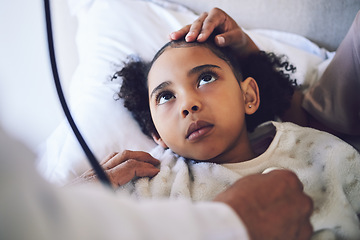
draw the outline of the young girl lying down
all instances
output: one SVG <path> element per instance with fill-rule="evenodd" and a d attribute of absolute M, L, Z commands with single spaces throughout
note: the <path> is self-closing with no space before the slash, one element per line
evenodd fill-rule
<path fill-rule="evenodd" d="M 114 186 L 120 186 L 118 191 L 127 191 L 137 198 L 188 198 L 195 201 L 210 200 L 240 178 L 249 174 L 266 172 L 278 168 L 284 168 L 295 172 L 304 185 L 304 191 L 314 200 L 314 211 L 311 219 L 315 233 L 314 239 L 330 239 L 330 237 L 342 239 L 360 239 L 360 225 L 357 215 L 360 211 L 360 156 L 356 150 L 339 139 L 327 133 L 289 123 L 272 122 L 277 116 L 281 116 L 288 107 L 296 85 L 285 72 L 277 71 L 282 68 L 293 70 L 292 66 L 273 55 L 260 52 L 250 54 L 242 59 L 235 59 L 232 52 L 227 48 L 219 48 L 214 43 L 214 38 L 210 37 L 207 41 L 190 43 L 183 40 L 171 41 L 158 52 L 150 63 L 138 59 L 129 62 L 116 76 L 121 76 L 123 80 L 120 96 L 145 133 L 160 145 L 150 153 L 125 151 L 121 154 L 113 154 L 102 163 Z M 87 180 L 95 176 L 91 171 L 85 173 L 81 178 Z"/>

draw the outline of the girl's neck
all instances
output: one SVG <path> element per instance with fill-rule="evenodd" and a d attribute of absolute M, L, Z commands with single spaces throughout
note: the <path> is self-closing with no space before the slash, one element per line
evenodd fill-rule
<path fill-rule="evenodd" d="M 214 158 L 209 160 L 209 162 L 212 162 L 220 164 L 231 163 L 236 163 L 248 161 L 256 157 L 257 155 L 253 149 L 247 134 L 246 135 L 244 138 L 238 141 L 232 146 L 231 146 L 225 151 L 221 154 Z"/>

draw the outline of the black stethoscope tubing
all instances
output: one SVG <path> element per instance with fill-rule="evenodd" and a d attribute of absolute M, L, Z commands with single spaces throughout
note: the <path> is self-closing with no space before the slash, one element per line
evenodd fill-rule
<path fill-rule="evenodd" d="M 61 85 L 57 67 L 54 47 L 52 30 L 51 17 L 50 4 L 49 0 L 44 0 L 45 15 L 46 21 L 47 38 L 48 42 L 49 53 L 51 65 L 54 81 L 59 99 L 64 112 L 67 119 L 76 137 L 87 157 L 91 165 L 98 177 L 101 182 L 107 186 L 111 188 L 111 185 L 108 177 L 102 168 L 92 152 L 89 148 L 77 127 L 72 117 L 64 96 Z"/>

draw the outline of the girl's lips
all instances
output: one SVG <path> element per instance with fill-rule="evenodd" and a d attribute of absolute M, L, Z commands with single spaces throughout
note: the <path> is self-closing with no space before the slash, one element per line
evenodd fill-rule
<path fill-rule="evenodd" d="M 186 136 L 186 139 L 193 141 L 205 135 L 212 129 L 214 125 L 205 121 L 197 121 L 193 123 L 189 126 Z"/>

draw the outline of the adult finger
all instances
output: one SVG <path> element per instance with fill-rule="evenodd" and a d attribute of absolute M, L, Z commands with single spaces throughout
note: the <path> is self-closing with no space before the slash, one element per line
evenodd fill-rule
<path fill-rule="evenodd" d="M 87 181 L 97 179 L 97 176 L 93 168 L 90 168 L 90 169 L 86 171 L 81 175 L 79 179 L 85 180 Z M 100 163 L 101 167 L 105 170 L 108 169 L 109 164 L 109 160 L 110 162 L 112 158 L 118 154 L 118 152 L 113 152 L 104 158 Z"/>
<path fill-rule="evenodd" d="M 185 37 L 185 40 L 189 42 L 195 41 L 201 31 L 202 25 L 204 21 L 207 16 L 207 14 L 208 13 L 204 12 L 191 24 L 185 26 L 179 30 L 172 32 L 169 36 L 171 41 L 172 40 L 177 40 L 183 37 Z"/>
<path fill-rule="evenodd" d="M 288 239 L 304 240 L 310 239 L 313 233 L 313 228 L 310 219 L 311 215 L 313 211 L 313 201 L 307 194 L 295 191 L 288 196 L 287 200 L 288 204 L 283 205 L 282 209 L 278 209 L 277 216 L 282 216 L 287 219 L 287 220 L 280 225 L 284 232 L 285 238 L 287 235 Z M 303 187 L 299 185 L 294 185 L 295 189 L 299 190 Z"/>
<path fill-rule="evenodd" d="M 282 204 L 282 207 L 276 211 L 278 216 L 286 216 L 287 218 L 286 222 L 280 223 L 280 225 L 288 237 L 293 236 L 287 239 L 307 240 L 310 239 L 313 233 L 313 228 L 310 220 L 313 210 L 313 202 L 311 198 L 303 192 L 304 187 L 303 185 L 294 172 L 281 170 L 275 170 L 266 174 L 269 178 L 277 175 L 281 173 L 283 177 L 286 177 L 285 185 L 278 183 L 276 187 L 283 188 L 284 196 L 285 198 L 281 201 L 286 201 L 288 204 Z M 281 200 L 276 201 L 280 204 Z"/>
<path fill-rule="evenodd" d="M 169 35 L 170 40 L 177 40 L 183 37 L 189 32 L 191 25 L 192 24 L 189 24 L 178 30 L 173 32 Z"/>
<path fill-rule="evenodd" d="M 205 12 L 201 14 L 199 18 L 194 21 L 191 25 L 188 33 L 186 34 L 185 39 L 188 42 L 192 42 L 196 40 L 197 40 L 199 34 L 202 30 L 203 24 L 209 13 Z"/>
<path fill-rule="evenodd" d="M 160 161 L 150 155 L 149 153 L 141 151 L 133 151 L 127 150 L 123 152 L 122 157 L 122 158 L 131 159 L 136 159 L 136 160 L 149 163 L 155 166 L 160 164 Z"/>
<path fill-rule="evenodd" d="M 226 26 L 227 20 L 226 22 L 227 17 L 226 13 L 221 10 L 222 9 L 214 8 L 209 12 L 208 16 L 204 19 L 200 33 L 197 38 L 197 41 L 201 42 L 206 41 L 216 28 L 220 30 L 222 32 L 224 32 L 230 27 Z"/>
<path fill-rule="evenodd" d="M 303 207 L 303 213 L 305 216 L 305 218 L 303 224 L 301 225 L 302 227 L 299 231 L 298 239 L 301 240 L 310 239 L 313 234 L 313 227 L 311 223 L 310 218 L 313 212 L 313 206 L 314 208 L 313 201 L 309 196 L 305 195 L 303 195 L 302 205 Z"/>
<path fill-rule="evenodd" d="M 160 170 L 150 163 L 137 161 L 129 160 L 126 163 L 125 169 L 130 169 L 130 172 L 132 172 L 133 177 L 152 177 L 156 175 Z"/>
<path fill-rule="evenodd" d="M 106 169 L 107 164 L 116 154 L 117 156 L 118 152 L 114 152 L 110 154 L 105 157 L 100 163 L 100 164 L 104 169 L 105 171 Z M 90 168 L 81 175 L 82 178 L 89 178 L 95 175 L 95 171 L 92 169 L 94 168 Z"/>
<path fill-rule="evenodd" d="M 247 39 L 245 34 L 240 28 L 230 31 L 219 34 L 215 37 L 215 41 L 217 45 L 223 47 L 227 46 L 231 46 L 234 49 L 241 49 L 246 45 L 247 41 Z"/>
<path fill-rule="evenodd" d="M 299 240 L 306 240 L 311 239 L 312 236 L 314 232 L 313 231 L 313 227 L 310 221 L 310 220 L 305 221 L 307 222 L 302 223 L 300 229 L 298 230 L 298 234 L 296 239 Z"/>
<path fill-rule="evenodd" d="M 102 160 L 100 164 L 103 165 L 105 164 L 118 154 L 118 152 L 114 152 L 108 155 Z"/>
<path fill-rule="evenodd" d="M 118 186 L 123 185 L 127 183 L 136 177 L 152 177 L 156 175 L 160 170 L 150 163 L 138 161 L 134 159 L 130 159 L 119 165 L 114 168 L 110 169 L 106 171 L 113 185 Z"/>
<path fill-rule="evenodd" d="M 130 159 L 136 159 L 136 160 L 149 163 L 155 166 L 160 164 L 160 161 L 154 158 L 148 153 L 140 151 L 134 151 L 126 150 L 121 154 L 117 154 L 108 161 L 103 165 L 104 169 L 109 169 L 113 168 L 122 163 Z"/>

